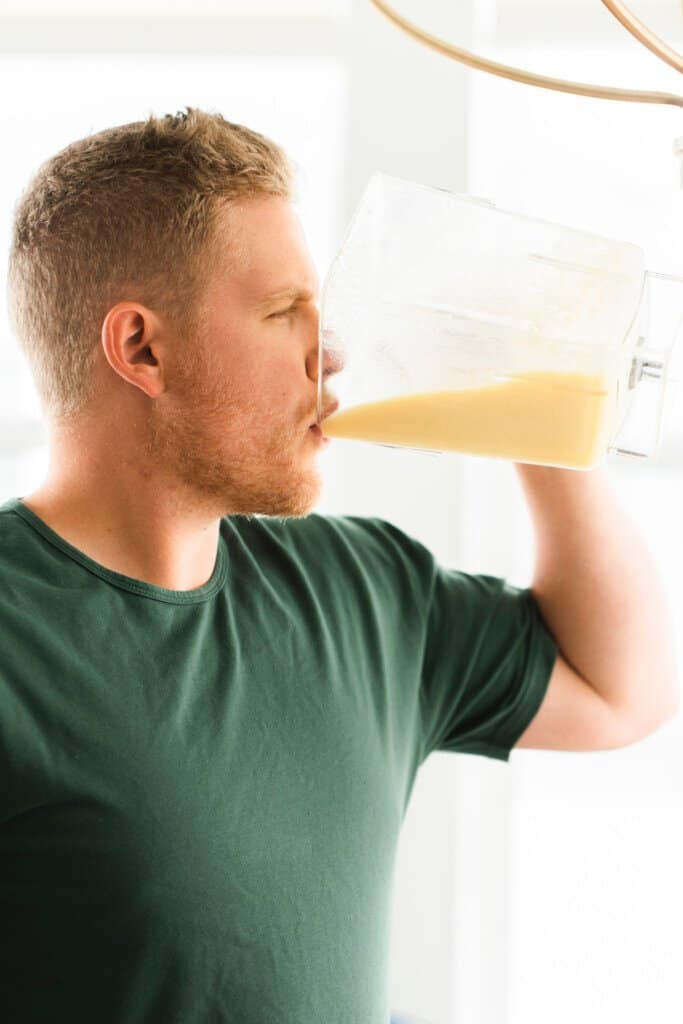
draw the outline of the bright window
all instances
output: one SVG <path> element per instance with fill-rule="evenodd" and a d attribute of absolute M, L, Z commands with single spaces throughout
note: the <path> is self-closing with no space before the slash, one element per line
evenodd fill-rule
<path fill-rule="evenodd" d="M 680 718 L 640 744 L 619 751 L 592 753 L 519 751 L 511 759 L 510 860 L 508 874 L 508 991 L 506 1024 L 573 1024 L 578 1020 L 639 1024 L 644 1019 L 673 1024 L 683 1018 L 680 984 L 683 836 L 681 816 L 683 731 Z M 471 77 L 469 192 L 493 199 L 499 206 L 638 244 L 645 250 L 647 269 L 683 276 L 683 189 L 671 146 L 683 127 L 677 108 L 594 100 L 546 91 L 481 74 Z M 533 557 L 531 528 L 521 492 L 511 469 L 475 459 L 468 462 L 470 526 L 466 544 L 472 564 L 525 585 L 530 581 Z M 648 538 L 668 590 L 677 623 L 683 631 L 683 539 L 680 528 L 683 517 L 683 445 L 666 465 L 636 464 L 614 457 L 609 466 L 620 499 Z M 597 48 L 587 38 L 571 45 L 488 46 L 486 52 L 500 61 L 557 77 L 681 93 L 681 78 L 634 45 Z M 508 528 L 513 508 L 516 527 Z"/>

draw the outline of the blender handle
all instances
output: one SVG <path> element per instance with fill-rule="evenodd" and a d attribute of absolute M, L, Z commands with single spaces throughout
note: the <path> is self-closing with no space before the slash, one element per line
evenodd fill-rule
<path fill-rule="evenodd" d="M 618 426 L 607 448 L 608 453 L 639 459 L 656 457 L 662 434 L 668 395 L 678 382 L 668 368 L 668 359 L 661 358 L 661 353 L 649 354 L 641 352 L 632 354 L 632 361 L 626 385 L 627 393 L 623 399 L 630 407 Z"/>
<path fill-rule="evenodd" d="M 616 424 L 607 451 L 623 455 L 642 458 L 657 455 L 664 424 L 670 430 L 671 400 L 680 376 L 683 332 L 683 279 L 659 273 L 646 272 L 640 301 L 620 363 L 616 392 Z"/>

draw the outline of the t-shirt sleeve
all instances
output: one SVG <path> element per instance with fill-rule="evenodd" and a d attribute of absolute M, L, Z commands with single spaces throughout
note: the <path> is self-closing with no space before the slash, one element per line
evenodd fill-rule
<path fill-rule="evenodd" d="M 512 587 L 504 578 L 468 574 L 442 566 L 428 548 L 390 522 L 375 518 L 365 521 L 381 531 L 392 566 L 400 575 L 393 588 L 399 603 L 415 619 L 419 616 L 421 651 L 418 687 L 423 737 L 423 759 L 432 751 L 466 752 L 508 761 L 510 752 L 539 709 L 545 695 L 559 648 L 544 622 L 531 588 Z M 415 633 L 405 630 L 405 643 L 415 643 Z"/>
<path fill-rule="evenodd" d="M 426 753 L 435 750 L 472 753 L 507 761 L 513 747 L 537 713 L 545 696 L 559 648 L 543 620 L 532 591 L 511 586 L 505 579 L 482 575 L 468 575 L 434 563 L 433 589 L 429 598 L 420 694 Z"/>

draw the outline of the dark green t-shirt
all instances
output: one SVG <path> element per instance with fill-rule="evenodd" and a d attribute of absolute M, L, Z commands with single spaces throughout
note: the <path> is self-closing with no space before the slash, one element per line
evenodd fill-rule
<path fill-rule="evenodd" d="M 8 1023 L 113 1024 L 387 1024 L 391 890 L 397 840 L 418 768 L 432 750 L 463 751 L 504 760 L 542 703 L 557 651 L 531 594 L 494 577 L 466 575 L 440 566 L 425 545 L 379 518 L 311 515 L 302 519 L 231 516 L 222 518 L 215 570 L 204 587 L 174 592 L 106 569 L 61 538 L 16 497 L 0 507 L 0 926 L 3 936 L 1 1008 Z"/>

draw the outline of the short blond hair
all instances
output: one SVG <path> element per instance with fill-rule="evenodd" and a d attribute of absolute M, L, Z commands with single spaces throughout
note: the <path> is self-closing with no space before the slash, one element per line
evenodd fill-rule
<path fill-rule="evenodd" d="M 296 170 L 282 148 L 267 137 L 215 114 L 188 107 L 183 111 L 107 129 L 72 143 L 42 164 L 15 206 L 7 285 L 8 310 L 11 326 L 29 363 L 45 414 L 52 420 L 62 420 L 82 413 L 93 397 L 93 372 L 104 318 L 112 306 L 123 300 L 138 301 L 170 318 L 183 337 L 192 338 L 201 320 L 199 301 L 216 256 L 218 214 L 232 198 L 274 195 L 292 199 Z"/>

